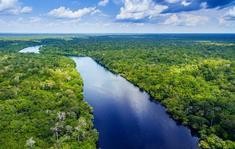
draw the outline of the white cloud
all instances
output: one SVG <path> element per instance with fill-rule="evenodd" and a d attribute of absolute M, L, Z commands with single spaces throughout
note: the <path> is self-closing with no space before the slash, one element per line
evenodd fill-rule
<path fill-rule="evenodd" d="M 208 18 L 204 16 L 195 15 L 191 14 L 182 14 L 176 15 L 178 14 L 173 14 L 164 21 L 163 24 L 167 25 L 182 26 L 193 26 L 205 24 L 208 20 Z"/>
<path fill-rule="evenodd" d="M 99 0 L 101 1 L 97 4 L 100 6 L 106 6 L 109 2 L 109 0 Z"/>
<path fill-rule="evenodd" d="M 226 20 L 235 20 L 235 6 L 233 7 L 227 11 L 224 17 Z"/>
<path fill-rule="evenodd" d="M 17 7 L 13 9 L 8 10 L 8 13 L 17 15 L 18 14 L 23 14 L 32 12 L 32 8 L 30 7 L 26 7 L 28 6 L 21 8 L 22 7 Z"/>
<path fill-rule="evenodd" d="M 25 6 L 27 7 L 23 7 L 20 12 L 23 13 L 28 13 L 32 12 L 32 7 L 31 7 Z"/>
<path fill-rule="evenodd" d="M 176 3 L 180 1 L 181 0 L 166 0 L 166 2 L 171 3 Z"/>
<path fill-rule="evenodd" d="M 2 11 L 14 8 L 16 6 L 17 0 L 0 0 L 0 11 Z"/>
<path fill-rule="evenodd" d="M 138 20 L 146 18 L 148 18 L 150 19 L 157 16 L 164 10 L 168 8 L 168 7 L 163 5 L 159 5 L 154 2 L 151 0 L 124 0 L 124 5 L 125 6 L 121 7 L 120 12 L 116 17 L 116 19 L 122 20 L 129 19 L 134 20 Z"/>
<path fill-rule="evenodd" d="M 179 17 L 175 14 L 172 15 L 168 18 L 167 18 L 163 24 L 170 25 L 174 24 L 174 25 L 178 24 L 179 20 Z"/>
<path fill-rule="evenodd" d="M 80 9 L 73 11 L 68 8 L 63 7 L 59 7 L 59 8 L 51 10 L 48 14 L 49 15 L 57 18 L 72 19 L 79 19 L 84 16 L 86 15 L 93 14 L 97 12 L 97 9 L 94 7 L 89 7 Z"/>
<path fill-rule="evenodd" d="M 184 1 L 181 1 L 181 3 L 183 6 L 187 6 L 191 4 L 192 3 L 186 0 L 182 0 Z"/>
<path fill-rule="evenodd" d="M 235 23 L 235 6 L 232 7 L 225 10 L 227 11 L 223 12 L 223 15 L 218 18 L 219 25 L 225 27 L 232 27 L 230 26 L 234 27 Z"/>
<path fill-rule="evenodd" d="M 186 6 L 190 5 L 191 3 L 191 1 L 187 0 L 165 0 L 166 2 L 171 3 L 181 3 L 181 5 Z"/>
<path fill-rule="evenodd" d="M 15 15 L 25 13 L 30 13 L 32 10 L 32 8 L 27 6 L 23 7 L 19 5 L 21 4 L 19 4 L 18 0 L 0 0 L 0 13 L 4 13 L 15 14 Z"/>

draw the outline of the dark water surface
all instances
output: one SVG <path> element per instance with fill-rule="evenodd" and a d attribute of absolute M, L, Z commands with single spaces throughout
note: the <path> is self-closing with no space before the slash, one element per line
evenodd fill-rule
<path fill-rule="evenodd" d="M 139 90 L 139 89 L 123 78 L 108 71 L 97 63 L 92 59 L 88 57 L 71 57 L 76 62 L 78 70 L 84 82 L 84 94 L 85 100 L 94 108 L 94 124 L 99 133 L 99 140 L 98 144 L 101 149 L 178 149 L 193 149 L 197 147 L 198 138 L 192 136 L 189 129 L 183 126 L 179 125 L 172 119 L 169 116 L 166 112 L 164 107 L 157 103 L 151 101 L 148 94 Z"/>

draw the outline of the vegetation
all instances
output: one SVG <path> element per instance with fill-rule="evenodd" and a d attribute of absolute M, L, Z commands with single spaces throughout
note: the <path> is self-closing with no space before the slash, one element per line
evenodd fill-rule
<path fill-rule="evenodd" d="M 45 34 L 19 34 L 15 33 L 17 34 L 0 34 L 0 40 L 7 41 L 12 41 L 17 42 L 22 41 L 20 42 L 24 41 L 27 42 L 25 41 L 30 41 L 34 40 L 36 41 L 40 41 L 44 39 L 60 39 L 69 40 L 76 37 L 83 38 L 87 37 L 86 35 L 72 34 L 47 34 L 49 33 Z"/>
<path fill-rule="evenodd" d="M 141 88 L 145 90 L 158 101 L 165 105 L 174 118 L 189 126 L 193 129 L 197 130 L 201 140 L 199 144 L 201 148 L 235 148 L 235 96 L 234 92 L 235 86 L 235 50 L 234 42 L 221 39 L 214 39 L 214 41 L 200 42 L 190 39 L 175 39 L 163 40 L 153 37 L 138 36 L 134 37 L 123 36 L 101 37 L 103 36 L 86 39 L 75 39 L 71 41 L 61 43 L 57 45 L 51 44 L 43 48 L 43 53 L 55 53 L 65 55 L 87 55 L 92 57 L 113 71 L 120 74 Z"/>
<path fill-rule="evenodd" d="M 83 100 L 83 96 L 82 81 L 75 68 L 75 64 L 69 58 L 54 56 L 27 54 L 2 54 L 0 56 L 0 101 L 0 148 L 66 148 L 96 148 L 97 136 L 97 132 L 93 129 L 93 125 L 92 121 L 93 117 L 91 113 L 92 109 Z"/>
<path fill-rule="evenodd" d="M 162 103 L 173 117 L 197 131 L 200 138 L 200 147 L 205 149 L 230 148 L 235 148 L 235 49 L 235 41 L 234 36 L 230 35 L 159 35 L 131 35 L 127 36 L 117 35 L 111 35 L 109 36 L 97 36 L 82 38 L 74 38 L 69 40 L 57 39 L 41 39 L 37 41 L 41 45 L 45 45 L 41 50 L 42 54 L 37 56 L 33 55 L 1 54 L 1 62 L 0 81 L 0 113 L 5 116 L 0 118 L 1 122 L 0 144 L 9 145 L 26 145 L 30 147 L 34 145 L 41 147 L 61 146 L 78 145 L 84 147 L 94 147 L 97 139 L 96 133 L 92 128 L 91 116 L 89 107 L 82 100 L 82 90 L 81 81 L 77 73 L 73 70 L 74 64 L 64 57 L 54 56 L 50 54 L 69 55 L 90 56 L 104 65 L 114 72 L 118 73 L 149 93 L 155 99 Z M 18 48 L 4 48 L 11 52 L 18 51 Z M 28 45 L 30 41 L 16 41 Z M 67 113 L 80 114 L 76 118 Z M 72 132 L 67 134 L 67 128 L 72 128 Z M 67 119 L 62 120 L 65 114 Z M 15 136 L 12 139 L 6 136 Z M 75 138 L 79 135 L 79 140 Z M 67 125 L 72 126 L 66 128 Z"/>
<path fill-rule="evenodd" d="M 176 52 L 170 50 L 165 52 L 159 50 L 153 51 L 143 50 L 145 51 L 131 51 L 120 51 L 112 52 L 108 51 L 93 53 L 92 54 L 98 61 L 104 64 L 115 72 L 120 74 L 132 82 L 148 92 L 156 99 L 162 102 L 167 108 L 174 118 L 183 122 L 183 124 L 190 126 L 198 131 L 202 140 L 207 139 L 213 134 L 212 139 L 220 137 L 226 140 L 235 140 L 235 112 L 235 98 L 234 94 L 235 84 L 235 79 L 234 75 L 235 65 L 234 61 L 218 58 L 205 58 L 198 56 L 182 53 L 178 51 Z M 230 141 L 222 144 L 232 145 Z M 158 62 L 153 62 L 154 58 Z M 204 142 L 204 144 L 212 142 Z"/>
<path fill-rule="evenodd" d="M 2 53 L 17 52 L 20 50 L 22 50 L 24 48 L 31 46 L 38 45 L 39 43 L 35 41 L 17 41 L 5 40 L 7 41 L 3 40 L 0 40 L 0 52 Z"/>

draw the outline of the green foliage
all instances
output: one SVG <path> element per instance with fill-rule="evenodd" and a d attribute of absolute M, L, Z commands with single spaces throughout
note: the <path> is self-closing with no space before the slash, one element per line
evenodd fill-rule
<path fill-rule="evenodd" d="M 149 55 L 146 55 L 149 51 L 144 50 L 140 51 L 129 50 L 127 51 L 103 51 L 89 53 L 100 62 L 115 72 L 120 74 L 132 82 L 148 92 L 156 99 L 162 102 L 167 108 L 174 118 L 180 120 L 183 124 L 187 125 L 197 130 L 204 133 L 199 136 L 207 136 L 214 133 L 225 140 L 235 140 L 235 127 L 234 123 L 235 107 L 234 83 L 235 77 L 234 73 L 235 67 L 233 60 L 211 57 L 203 58 L 205 57 L 198 56 L 191 54 L 187 54 L 187 57 L 190 57 L 190 61 L 183 62 L 182 54 L 173 53 L 174 59 L 175 62 L 172 62 L 172 58 L 167 59 L 154 63 L 148 60 L 150 57 L 154 57 L 158 59 L 162 59 L 161 51 L 153 52 Z M 169 52 L 163 57 L 171 57 L 171 53 Z M 209 147 L 212 143 L 214 142 L 209 142 Z"/>
<path fill-rule="evenodd" d="M 82 81 L 75 68 L 75 64 L 68 58 L 55 56 L 38 55 L 30 54 L 0 54 L 0 123 L 0 148 L 96 148 L 97 136 L 97 132 L 93 128 L 91 109 L 83 100 L 83 96 Z"/>
<path fill-rule="evenodd" d="M 118 73 L 133 83 L 146 91 L 155 99 L 165 105 L 174 118 L 189 126 L 197 131 L 200 138 L 199 146 L 206 149 L 229 148 L 235 148 L 235 93 L 235 46 L 234 41 L 230 40 L 200 41 L 192 39 L 176 39 L 161 35 L 159 39 L 152 35 L 111 36 L 89 36 L 82 38 L 74 38 L 69 40 L 57 39 L 40 39 L 39 45 L 46 45 L 41 48 L 41 53 L 48 54 L 90 56 L 116 73 Z M 68 83 L 79 78 L 72 68 L 75 67 L 65 58 L 42 56 L 43 57 L 35 56 L 1 55 L 0 60 L 0 88 L 0 114 L 4 116 L 5 122 L 0 117 L 1 123 L 0 128 L 2 131 L 0 138 L 0 143 L 7 142 L 10 147 L 18 145 L 18 139 L 20 145 L 47 147 L 54 145 L 54 147 L 71 148 L 76 148 L 77 144 L 83 148 L 94 148 L 94 142 L 97 140 L 96 133 L 92 128 L 90 110 L 88 106 L 82 102 L 82 88 L 81 83 Z M 0 48 L 1 52 L 10 51 L 19 51 L 20 46 L 13 46 L 15 43 L 25 45 L 30 43 L 19 41 L 2 41 L 1 45 L 6 44 Z M 68 115 L 74 118 L 68 118 L 66 111 L 72 112 Z M 43 113 L 42 110 L 48 110 L 47 114 Z M 66 120 L 62 119 L 65 111 Z M 16 136 L 12 139 L 5 136 Z M 77 98 L 79 102 L 75 102 Z"/>
<path fill-rule="evenodd" d="M 39 44 L 39 41 L 26 41 L 18 40 L 20 41 L 16 40 L 18 41 L 12 40 L 0 40 L 0 52 L 2 53 L 17 52 L 23 49 L 24 48 L 37 45 Z"/>
<path fill-rule="evenodd" d="M 175 119 L 180 120 L 183 124 L 188 125 L 193 129 L 197 130 L 201 139 L 200 144 L 201 148 L 234 148 L 235 132 L 235 121 L 234 117 L 235 113 L 235 52 L 233 43 L 225 42 L 199 42 L 192 40 L 161 40 L 143 36 L 135 37 L 124 36 L 120 37 L 112 36 L 103 36 L 101 37 L 95 37 L 87 39 L 75 39 L 71 41 L 58 44 L 50 44 L 43 48 L 43 53 L 54 53 L 65 55 L 86 55 L 90 56 L 114 72 L 119 74 L 146 91 L 157 100 L 162 102 Z"/>
<path fill-rule="evenodd" d="M 235 143 L 230 141 L 224 141 L 215 135 L 211 135 L 209 136 L 204 140 L 201 141 L 199 145 L 201 148 L 206 149 L 231 149 L 235 148 Z"/>

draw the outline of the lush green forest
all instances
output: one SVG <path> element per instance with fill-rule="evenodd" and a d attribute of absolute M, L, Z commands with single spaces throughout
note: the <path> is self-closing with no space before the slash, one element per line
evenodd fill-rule
<path fill-rule="evenodd" d="M 42 53 L 55 53 L 63 55 L 71 55 L 90 56 L 98 61 L 114 72 L 118 73 L 149 93 L 152 97 L 166 106 L 169 113 L 176 119 L 196 130 L 201 139 L 200 144 L 200 148 L 235 148 L 235 93 L 235 47 L 233 41 L 216 39 L 203 41 L 192 39 L 157 39 L 153 37 L 126 37 L 128 36 L 116 37 L 95 37 L 87 39 L 76 39 L 69 41 L 56 44 L 56 42 L 49 44 L 42 49 Z"/>
<path fill-rule="evenodd" d="M 83 100 L 83 84 L 81 79 L 75 68 L 73 61 L 65 57 L 29 54 L 5 53 L 6 52 L 0 54 L 0 125 L 0 148 L 8 149 L 17 148 L 21 149 L 24 148 L 77 148 L 78 146 L 81 148 L 96 148 L 96 144 L 98 136 L 96 130 L 94 130 L 92 121 L 93 117 L 91 113 L 92 109 Z M 17 51 L 21 46 L 17 48 L 13 48 L 7 51 Z M 23 45 L 29 44 L 24 42 Z"/>
<path fill-rule="evenodd" d="M 24 41 L 8 40 L 0 40 L 0 52 L 2 53 L 17 52 L 22 49 L 30 46 L 34 46 L 39 44 L 39 41 Z"/>
<path fill-rule="evenodd" d="M 200 147 L 205 149 L 230 148 L 235 148 L 235 53 L 235 41 L 228 37 L 224 39 L 218 38 L 214 35 L 210 37 L 203 38 L 195 36 L 196 37 L 179 38 L 164 36 L 157 37 L 153 35 L 125 36 L 118 35 L 114 36 L 88 36 L 85 38 L 72 38 L 68 40 L 52 38 L 28 41 L 19 41 L 9 40 L 1 41 L 1 59 L 0 68 L 5 68 L 0 71 L 1 78 L 0 84 L 0 111 L 2 116 L 0 128 L 2 133 L 0 133 L 0 143 L 6 145 L 18 145 L 23 146 L 35 141 L 34 145 L 41 147 L 60 146 L 79 145 L 88 148 L 94 147 L 97 140 L 97 136 L 91 121 L 92 117 L 90 107 L 82 101 L 82 83 L 74 69 L 74 64 L 66 58 L 52 55 L 67 55 L 90 56 L 105 66 L 112 71 L 121 75 L 150 94 L 156 100 L 161 102 L 167 109 L 174 119 L 176 119 L 195 130 L 200 138 Z M 41 55 L 23 54 L 12 54 L 20 49 L 35 44 L 45 45 L 41 48 Z M 65 115 L 66 119 L 60 120 Z M 15 136 L 12 140 L 9 136 Z"/>
<path fill-rule="evenodd" d="M 225 140 L 235 140 L 235 98 L 234 94 L 235 84 L 234 75 L 235 65 L 234 61 L 217 57 L 205 57 L 188 53 L 186 51 L 172 50 L 143 50 L 112 51 L 94 52 L 90 54 L 100 62 L 115 72 L 120 74 L 132 82 L 148 92 L 157 100 L 162 102 L 167 108 L 174 118 L 180 120 L 183 124 L 188 125 L 197 130 L 198 130 L 202 140 L 200 145 L 204 148 L 215 145 L 217 149 L 221 146 L 231 145 L 230 141 L 226 142 L 222 141 L 218 137 L 222 138 Z M 235 147 L 234 145 L 229 147 L 231 148 Z"/>

